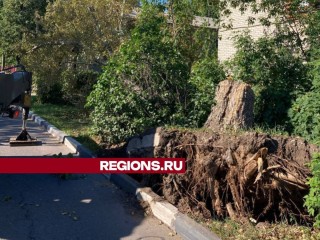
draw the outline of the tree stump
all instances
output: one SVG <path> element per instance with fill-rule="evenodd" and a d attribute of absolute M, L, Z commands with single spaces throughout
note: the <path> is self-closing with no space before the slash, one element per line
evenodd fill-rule
<path fill-rule="evenodd" d="M 204 126 L 215 131 L 219 131 L 229 129 L 235 130 L 240 129 L 246 129 L 252 127 L 254 122 L 254 116 L 253 112 L 254 102 L 254 95 L 253 91 L 249 85 L 245 83 L 240 82 L 231 80 L 227 80 L 220 82 L 217 88 L 215 98 L 215 105 L 213 105 L 211 113 L 208 118 Z"/>

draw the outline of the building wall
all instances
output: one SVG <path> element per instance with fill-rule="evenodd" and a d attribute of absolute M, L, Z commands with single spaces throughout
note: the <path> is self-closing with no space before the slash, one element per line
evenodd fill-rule
<path fill-rule="evenodd" d="M 245 31 L 249 31 L 251 36 L 255 39 L 257 39 L 262 36 L 271 34 L 274 29 L 272 26 L 268 28 L 261 25 L 259 21 L 258 22 L 259 17 L 266 17 L 265 13 L 254 14 L 250 9 L 242 13 L 239 9 L 235 9 L 231 8 L 232 14 L 221 21 L 221 27 L 224 23 L 227 25 L 231 23 L 233 28 L 227 29 L 223 27 L 219 28 L 218 52 L 218 59 L 222 62 L 229 59 L 236 53 L 236 49 L 234 45 L 234 41 L 233 38 L 235 34 L 240 33 Z M 257 19 L 253 25 L 248 24 L 248 17 L 254 17 Z"/>

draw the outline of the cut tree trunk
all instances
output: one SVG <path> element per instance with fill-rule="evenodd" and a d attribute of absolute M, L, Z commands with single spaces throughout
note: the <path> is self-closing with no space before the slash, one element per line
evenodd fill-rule
<path fill-rule="evenodd" d="M 217 88 L 215 98 L 215 104 L 212 108 L 211 114 L 205 124 L 205 127 L 209 128 L 216 131 L 227 129 L 231 129 L 236 130 L 241 128 L 246 129 L 252 127 L 254 122 L 253 108 L 254 106 L 254 95 L 253 91 L 249 85 L 241 82 L 229 80 L 225 80 L 220 83 Z"/>

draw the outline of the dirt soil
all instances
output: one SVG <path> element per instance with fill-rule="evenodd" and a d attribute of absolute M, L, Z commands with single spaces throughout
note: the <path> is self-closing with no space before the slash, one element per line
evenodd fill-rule
<path fill-rule="evenodd" d="M 301 138 L 283 137 L 272 137 L 266 134 L 250 133 L 225 133 L 221 134 L 210 131 L 201 131 L 195 132 L 175 130 L 162 130 L 160 146 L 154 149 L 154 157 L 181 157 L 186 158 L 187 168 L 187 173 L 182 175 L 144 176 L 144 184 L 151 186 L 161 186 L 162 195 L 171 203 L 177 206 L 181 212 L 207 218 L 215 217 L 222 218 L 228 216 L 232 219 L 242 222 L 253 221 L 266 221 L 294 220 L 304 224 L 312 221 L 303 205 L 303 197 L 308 193 L 307 178 L 311 174 L 307 164 L 311 159 L 313 153 L 320 150 L 316 146 L 309 144 Z"/>
<path fill-rule="evenodd" d="M 130 157 L 181 157 L 186 159 L 187 173 L 180 175 L 173 174 L 159 175 L 135 175 L 134 177 L 144 185 L 151 187 L 158 193 L 164 196 L 169 202 L 178 207 L 180 211 L 198 218 L 210 219 L 213 217 L 217 219 L 224 219 L 228 217 L 235 221 L 245 223 L 250 221 L 255 223 L 267 221 L 272 222 L 285 221 L 303 224 L 309 224 L 313 221 L 303 205 L 304 201 L 303 197 L 308 193 L 307 179 L 310 175 L 308 164 L 312 158 L 312 154 L 320 150 L 317 146 L 310 144 L 302 138 L 279 136 L 273 136 L 252 132 L 230 132 L 218 133 L 211 130 L 203 130 L 195 131 L 161 129 L 159 146 L 153 149 L 140 150 L 135 153 L 131 153 Z M 119 157 L 125 157 L 125 144 L 105 151 L 103 156 L 110 156 L 115 154 Z"/>

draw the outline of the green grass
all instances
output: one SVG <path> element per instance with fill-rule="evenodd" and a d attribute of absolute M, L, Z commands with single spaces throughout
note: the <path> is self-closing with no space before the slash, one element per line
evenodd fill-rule
<path fill-rule="evenodd" d="M 38 115 L 53 125 L 78 141 L 92 151 L 95 152 L 99 149 L 98 141 L 98 137 L 94 136 L 90 131 L 91 123 L 88 112 L 82 108 L 78 108 L 74 106 L 70 105 L 44 104 L 37 102 L 36 97 L 33 97 L 33 104 L 31 110 Z"/>
<path fill-rule="evenodd" d="M 304 226 L 293 225 L 289 225 L 284 223 L 272 224 L 268 224 L 260 225 L 260 227 L 256 227 L 254 224 L 248 223 L 240 224 L 228 219 L 224 221 L 216 221 L 218 220 L 208 221 L 205 225 L 208 227 L 214 232 L 223 240 L 294 240 L 298 239 L 305 240 L 316 240 L 320 239 L 320 232 L 318 229 L 314 229 Z"/>
<path fill-rule="evenodd" d="M 248 130 L 252 132 L 255 132 L 260 133 L 269 134 L 273 136 L 284 136 L 288 137 L 289 135 L 289 133 L 285 130 L 283 126 L 276 126 L 272 128 L 271 128 L 267 126 L 261 125 L 257 125 L 257 124 L 251 129 Z"/>
<path fill-rule="evenodd" d="M 242 135 L 246 133 L 253 133 L 268 134 L 272 136 L 282 136 L 287 137 L 292 136 L 281 126 L 277 126 L 272 128 L 265 126 L 256 124 L 254 127 L 247 129 L 236 129 L 238 130 L 230 129 L 225 129 L 224 132 L 225 134 L 229 134 L 238 136 Z M 215 132 L 218 133 L 221 131 L 214 131 L 211 129 L 206 127 L 198 128 L 192 128 L 188 127 L 176 126 L 169 125 L 164 128 L 170 131 L 180 131 L 185 132 L 198 133 L 205 132 L 214 134 Z"/>

